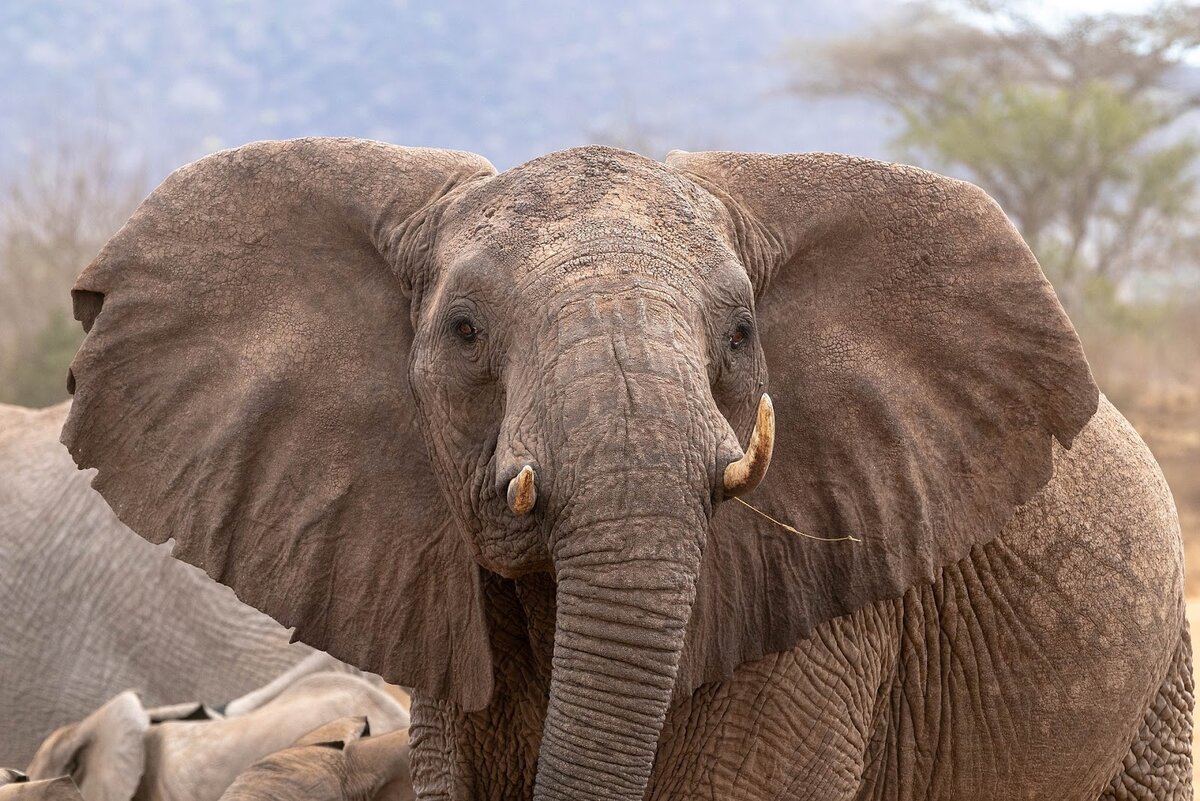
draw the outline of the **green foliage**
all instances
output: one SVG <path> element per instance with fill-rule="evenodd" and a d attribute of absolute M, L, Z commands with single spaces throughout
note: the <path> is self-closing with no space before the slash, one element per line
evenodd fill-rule
<path fill-rule="evenodd" d="M 1141 240 L 1149 236 L 1161 241 L 1190 222 L 1197 181 L 1191 167 L 1200 151 L 1196 141 L 1188 136 L 1169 142 L 1157 136 L 1169 119 L 1151 98 L 1125 95 L 1109 84 L 1096 81 L 1077 87 L 1044 86 L 1025 84 L 1001 85 L 982 95 L 976 86 L 964 92 L 947 81 L 947 103 L 923 116 L 907 111 L 897 146 L 903 158 L 944 169 L 964 169 L 1005 203 L 1054 282 L 1076 290 L 1089 274 L 1114 279 L 1137 270 L 1173 267 L 1171 248 L 1145 253 Z"/>
<path fill-rule="evenodd" d="M 52 315 L 31 340 L 17 362 L 8 370 L 7 380 L 0 385 L 0 402 L 38 408 L 54 404 L 66 398 L 66 381 L 68 368 L 82 339 L 83 332 L 79 324 L 62 315 Z"/>
<path fill-rule="evenodd" d="M 101 135 L 67 143 L 39 142 L 19 172 L 0 188 L 0 401 L 41 407 L 66 399 L 66 370 L 83 333 L 70 317 L 69 291 L 77 275 L 132 211 L 147 185 L 139 171 L 121 167 L 115 144 Z"/>
<path fill-rule="evenodd" d="M 1114 397 L 1130 403 L 1153 387 L 1200 386 L 1200 347 L 1195 322 L 1200 305 L 1200 217 L 1197 213 L 1199 143 L 1185 116 L 1200 108 L 1200 92 L 1181 79 L 1185 57 L 1200 48 L 1200 6 L 1172 1 L 1138 14 L 1084 14 L 1049 28 L 1003 0 L 928 0 L 903 7 L 900 17 L 837 40 L 801 42 L 795 49 L 795 91 L 807 95 L 868 97 L 884 105 L 899 129 L 893 143 L 898 159 L 975 181 L 999 202 L 1034 251 L 1079 330 L 1100 383 Z"/>
<path fill-rule="evenodd" d="M 1200 46 L 1200 9 L 1185 3 L 1166 4 L 1147 14 L 1077 16 L 1058 29 L 1045 28 L 1004 3 L 928 3 L 908 7 L 905 19 L 830 43 L 807 45 L 801 57 L 804 69 L 794 86 L 809 94 L 860 94 L 883 102 L 900 124 L 895 146 L 900 159 L 974 180 L 995 197 L 1022 232 L 1070 309 L 1077 312 L 1088 297 L 1095 303 L 1097 287 L 1114 288 L 1138 272 L 1173 271 L 1197 262 L 1195 214 L 1199 144 L 1178 121 L 1200 103 L 1200 97 L 1178 89 L 1177 72 L 1185 55 Z"/>

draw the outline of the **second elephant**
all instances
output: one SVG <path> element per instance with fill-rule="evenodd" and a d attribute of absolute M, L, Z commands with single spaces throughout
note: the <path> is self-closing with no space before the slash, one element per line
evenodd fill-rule
<path fill-rule="evenodd" d="M 232 592 L 210 581 L 202 572 L 171 558 L 169 546 L 152 546 L 128 530 L 89 485 L 92 472 L 78 470 L 57 437 L 71 405 L 66 403 L 37 411 L 0 403 L 0 606 L 0 764 L 26 764 L 43 738 L 57 727 L 83 717 L 124 688 L 136 687 L 147 705 L 159 705 L 186 697 L 213 704 L 241 695 L 265 683 L 311 651 L 303 645 L 290 643 L 288 630 L 237 600 Z"/>
<path fill-rule="evenodd" d="M 285 687 L 277 687 L 271 698 L 252 706 L 234 700 L 229 706 L 247 709 L 243 714 L 226 718 L 197 703 L 146 710 L 134 692 L 121 693 L 83 720 L 56 730 L 40 747 L 27 771 L 32 779 L 48 779 L 64 775 L 74 777 L 87 801 L 215 801 L 242 771 L 261 758 L 291 745 L 298 737 L 322 725 L 347 716 L 363 716 L 377 732 L 383 733 L 408 728 L 408 714 L 386 690 L 364 677 L 344 673 L 323 671 L 302 676 Z"/>

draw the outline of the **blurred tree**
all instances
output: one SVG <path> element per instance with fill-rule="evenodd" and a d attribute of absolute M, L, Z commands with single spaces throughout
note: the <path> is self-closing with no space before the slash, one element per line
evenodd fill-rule
<path fill-rule="evenodd" d="M 1194 168 L 1200 145 L 1180 120 L 1200 106 L 1200 69 L 1186 66 L 1184 58 L 1200 46 L 1200 6 L 1168 2 L 1144 13 L 1079 15 L 1054 28 L 1040 23 L 1015 4 L 985 0 L 929 1 L 905 7 L 902 16 L 845 39 L 797 44 L 794 90 L 811 95 L 860 95 L 879 100 L 899 118 L 900 130 L 895 142 L 900 159 L 972 179 L 996 198 L 1020 229 L 1073 313 L 1111 303 L 1121 283 L 1134 273 L 1159 268 L 1174 270 L 1200 255 L 1193 217 L 1198 178 Z"/>
<path fill-rule="evenodd" d="M 101 134 L 93 132 L 70 143 L 39 143 L 26 161 L 23 169 L 0 187 L 0 401 L 40 407 L 66 398 L 66 370 L 83 333 L 72 318 L 69 291 L 75 277 L 126 219 L 145 192 L 144 170 L 121 165 L 117 145 Z"/>

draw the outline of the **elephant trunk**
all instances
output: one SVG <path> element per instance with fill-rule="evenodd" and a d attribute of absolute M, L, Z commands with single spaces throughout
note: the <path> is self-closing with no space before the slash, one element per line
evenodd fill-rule
<path fill-rule="evenodd" d="M 534 791 L 535 800 L 641 799 L 645 796 L 676 679 L 692 609 L 718 472 L 719 448 L 729 429 L 711 398 L 704 355 L 687 344 L 696 341 L 690 324 L 668 300 L 657 296 L 608 298 L 594 292 L 586 303 L 567 304 L 555 328 L 559 341 L 554 362 L 529 377 L 550 410 L 541 439 L 545 443 L 544 471 L 536 476 L 536 507 L 550 527 L 548 545 L 556 581 L 556 620 L 549 695 Z"/>
<path fill-rule="evenodd" d="M 696 589 L 706 524 L 703 507 L 686 484 L 684 469 L 641 470 L 619 477 L 633 501 L 603 510 L 581 503 L 586 519 L 566 525 L 553 547 L 557 578 L 557 616 L 550 687 L 534 794 L 537 800 L 644 799 L 672 695 Z"/>
<path fill-rule="evenodd" d="M 642 799 L 645 795 L 675 681 L 695 591 L 700 559 L 699 547 L 679 547 L 696 541 L 696 521 L 660 520 L 644 521 L 637 533 L 643 536 L 636 556 L 588 552 L 558 562 L 557 621 L 549 699 L 538 766 L 534 799 Z M 584 541 L 595 532 L 577 531 L 572 533 Z"/>

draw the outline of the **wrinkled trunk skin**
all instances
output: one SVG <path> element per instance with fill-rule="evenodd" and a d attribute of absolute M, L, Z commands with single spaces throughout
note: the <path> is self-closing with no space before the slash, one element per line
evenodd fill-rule
<path fill-rule="evenodd" d="M 674 685 L 696 587 L 710 504 L 717 426 L 703 367 L 682 343 L 691 338 L 685 326 L 665 303 L 643 300 L 591 302 L 558 330 L 564 334 L 557 362 L 547 375 L 559 404 L 546 439 L 553 468 L 546 512 L 552 524 L 550 551 L 556 574 L 556 619 L 550 687 L 534 790 L 534 799 L 643 799 Z M 637 316 L 645 327 L 630 335 L 625 320 Z"/>
<path fill-rule="evenodd" d="M 604 554 L 583 554 L 559 569 L 556 633 L 550 693 L 535 788 L 535 799 L 643 799 L 671 695 L 695 590 L 700 551 L 682 552 L 674 544 L 694 540 L 695 528 L 676 521 L 662 521 L 656 530 L 638 532 L 660 543 L 653 548 L 657 553 L 626 562 Z"/>

